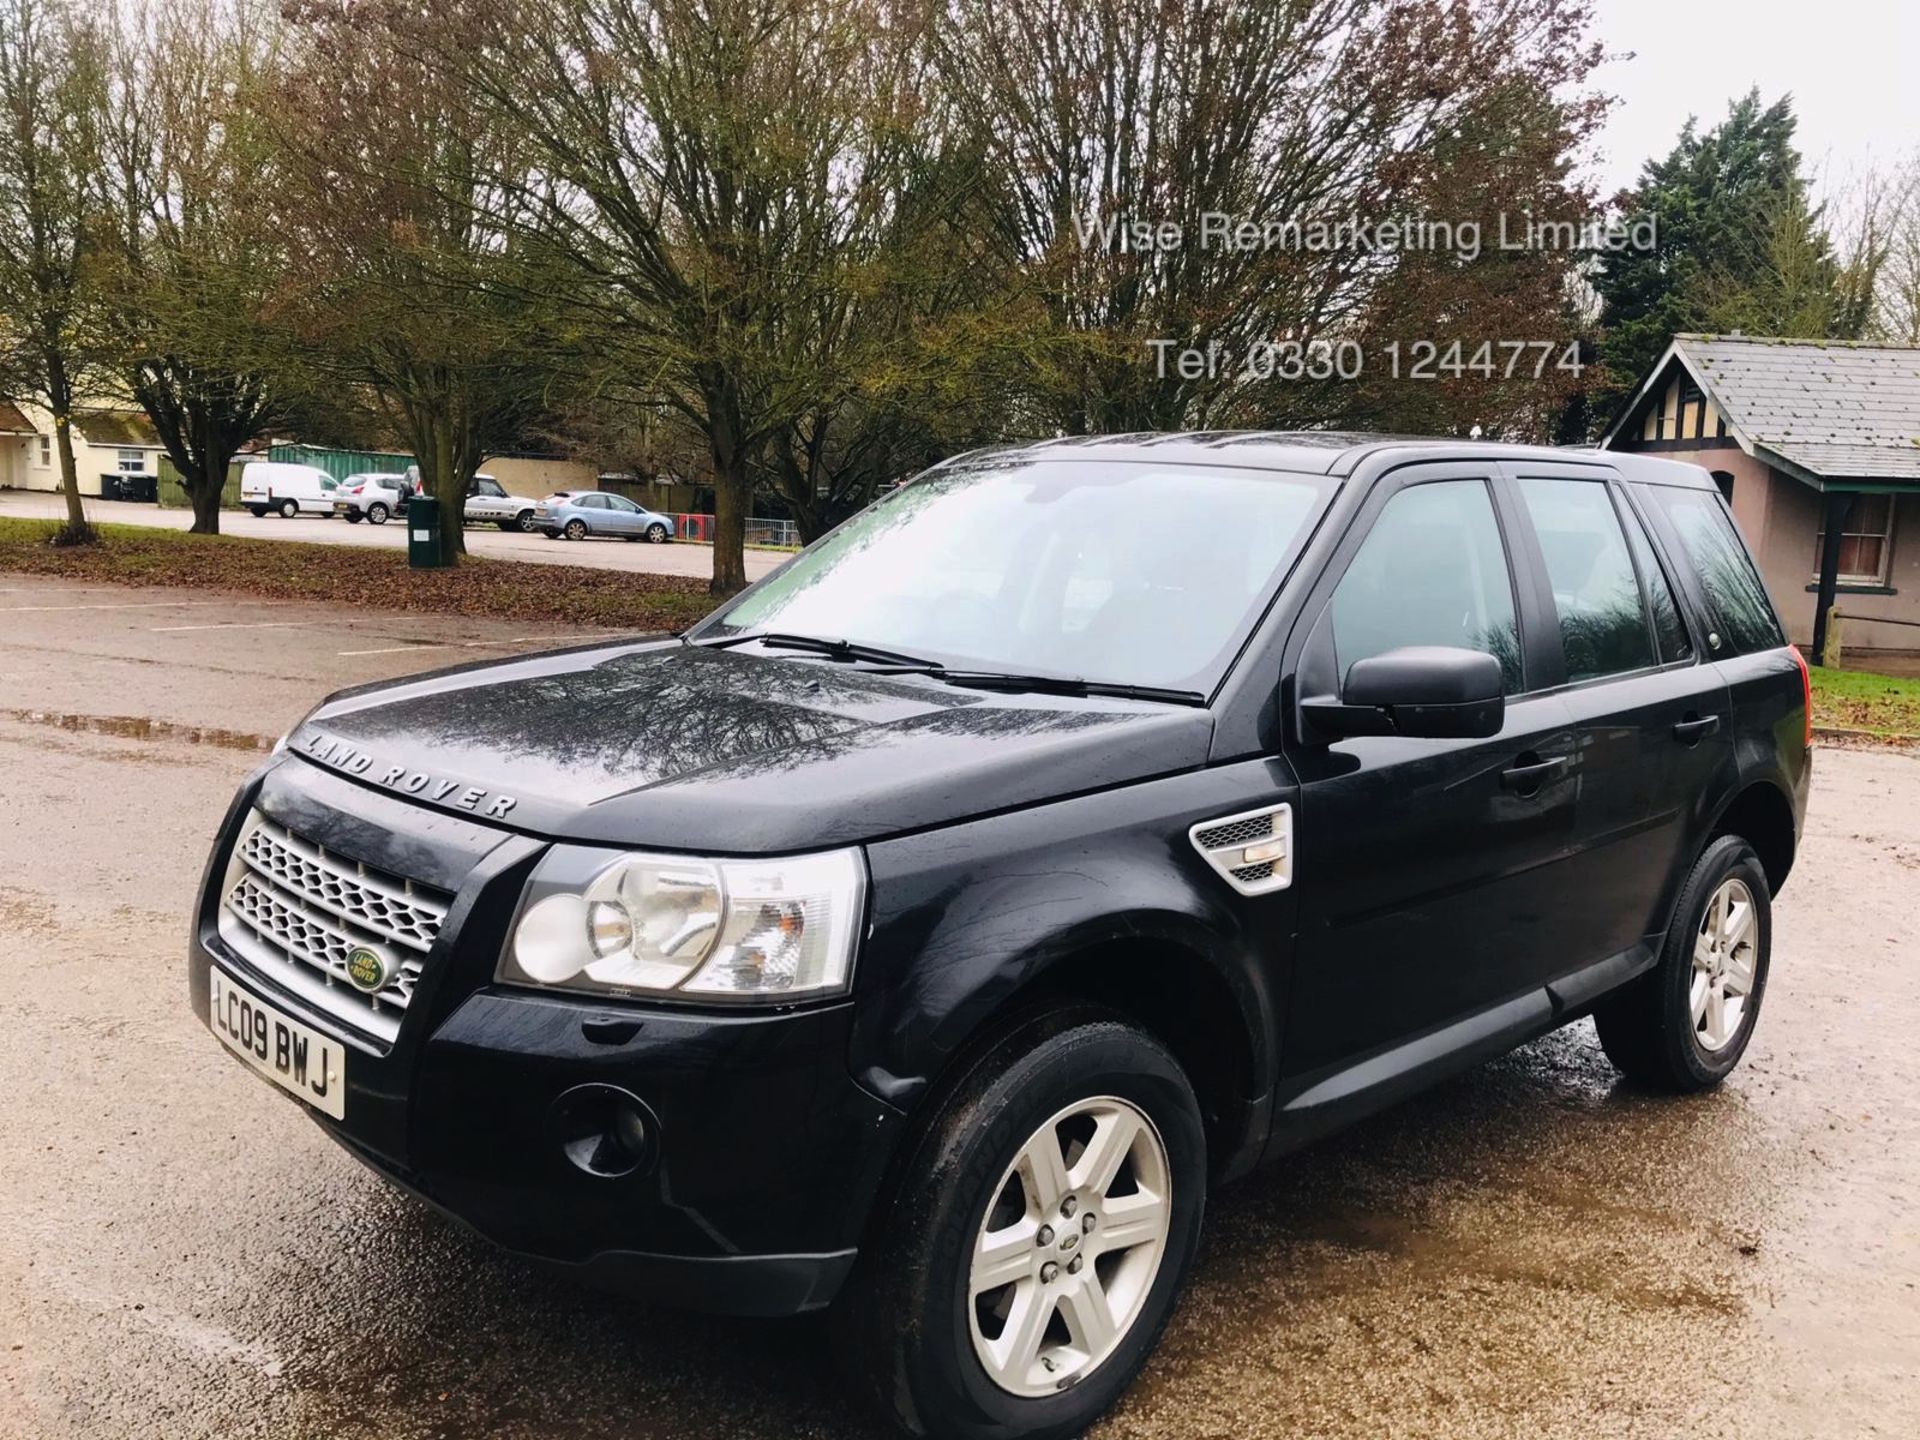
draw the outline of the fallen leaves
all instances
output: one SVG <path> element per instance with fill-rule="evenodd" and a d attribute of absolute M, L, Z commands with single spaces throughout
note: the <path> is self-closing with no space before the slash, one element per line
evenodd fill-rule
<path fill-rule="evenodd" d="M 412 571 L 401 553 L 383 549 L 188 534 L 126 526 L 102 526 L 100 544 L 59 549 L 47 542 L 53 527 L 44 522 L 0 518 L 0 571 L 57 576 L 80 581 L 140 586 L 189 586 L 275 599 L 314 600 L 382 610 L 555 622 L 644 631 L 678 631 L 702 617 L 715 603 L 700 580 L 594 568 L 469 558 L 456 568 Z"/>

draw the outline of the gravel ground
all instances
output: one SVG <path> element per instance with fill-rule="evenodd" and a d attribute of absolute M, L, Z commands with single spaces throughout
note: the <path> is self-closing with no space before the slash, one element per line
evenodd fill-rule
<path fill-rule="evenodd" d="M 532 1273 L 382 1184 L 223 1053 L 185 1007 L 182 932 L 197 873 L 223 805 L 258 753 L 325 688 L 441 662 L 410 647 L 405 622 L 275 606 L 274 630 L 194 629 L 194 609 L 106 609 L 169 597 L 0 581 L 0 911 L 9 976 L 0 1012 L 0 1437 L 82 1437 L 871 1437 L 834 1388 L 820 1326 L 704 1320 L 578 1291 Z M 1776 910 L 1776 952 L 1764 1017 L 1745 1065 L 1720 1092 L 1677 1102 L 1621 1086 L 1583 1023 L 1478 1069 L 1215 1197 L 1196 1280 L 1142 1381 L 1095 1435 L 1120 1437 L 1446 1437 L 1836 1437 L 1920 1435 L 1920 1092 L 1907 1038 L 1920 1030 L 1920 758 L 1822 749 L 1804 851 Z M 472 623 L 459 659 L 529 647 L 514 628 Z"/>

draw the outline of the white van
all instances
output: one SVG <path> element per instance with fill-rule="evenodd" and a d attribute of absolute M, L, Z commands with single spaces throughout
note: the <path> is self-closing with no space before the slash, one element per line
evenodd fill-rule
<path fill-rule="evenodd" d="M 330 516 L 334 513 L 334 493 L 340 481 L 319 468 L 300 464 L 263 461 L 246 464 L 241 473 L 241 503 L 258 518 L 272 511 L 290 519 L 302 513 Z"/>

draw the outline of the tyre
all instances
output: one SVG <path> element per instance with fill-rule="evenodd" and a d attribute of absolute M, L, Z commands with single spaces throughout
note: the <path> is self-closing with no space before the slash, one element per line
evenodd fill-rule
<path fill-rule="evenodd" d="M 366 518 L 372 525 L 382 525 L 386 523 L 391 513 L 389 508 L 384 502 L 374 502 L 366 508 Z"/>
<path fill-rule="evenodd" d="M 667 527 L 663 524 L 656 522 L 648 527 L 645 533 L 646 540 L 652 544 L 661 544 L 666 543 L 668 536 Z"/>
<path fill-rule="evenodd" d="M 1076 1435 L 1114 1402 L 1151 1352 L 1170 1314 L 1192 1258 L 1205 1203 L 1205 1137 L 1194 1092 L 1174 1056 L 1144 1031 L 1106 1012 L 1073 1006 L 1030 1015 L 976 1057 L 941 1100 L 892 1181 L 834 1316 L 837 1351 L 852 1383 L 908 1434 L 954 1440 Z"/>
<path fill-rule="evenodd" d="M 522 510 L 515 516 L 508 520 L 502 522 L 501 529 L 523 533 L 531 528 L 532 510 Z"/>
<path fill-rule="evenodd" d="M 286 499 L 279 503 L 278 512 L 283 518 L 291 520 L 299 516 L 299 505 L 294 499 Z"/>
<path fill-rule="evenodd" d="M 247 507 L 250 513 L 256 518 L 264 518 L 269 512 L 268 506 L 255 504 Z"/>
<path fill-rule="evenodd" d="M 560 532 L 554 529 L 547 529 L 542 532 L 547 539 L 552 540 L 557 540 L 562 538 Z"/>
<path fill-rule="evenodd" d="M 1596 1027 L 1606 1056 L 1630 1079 L 1661 1089 L 1690 1093 L 1715 1086 L 1738 1065 L 1757 1022 L 1767 982 L 1771 944 L 1770 887 L 1755 851 L 1739 836 L 1721 836 L 1708 845 L 1683 885 L 1658 965 L 1595 1008 Z"/>
<path fill-rule="evenodd" d="M 569 540 L 584 540 L 588 534 L 588 528 L 584 521 L 576 518 L 567 522 L 564 528 L 564 533 Z"/>
<path fill-rule="evenodd" d="M 359 524 L 363 517 L 359 512 L 355 511 L 345 512 L 345 517 L 350 524 Z"/>

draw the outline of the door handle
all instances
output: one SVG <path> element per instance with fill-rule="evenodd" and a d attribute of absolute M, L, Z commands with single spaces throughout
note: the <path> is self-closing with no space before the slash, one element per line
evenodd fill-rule
<path fill-rule="evenodd" d="M 1720 715 L 1714 714 L 1708 716 L 1686 719 L 1675 724 L 1671 729 L 1674 739 L 1684 744 L 1695 744 L 1702 738 L 1717 731 L 1720 724 Z"/>
<path fill-rule="evenodd" d="M 1533 760 L 1514 765 L 1500 772 L 1500 784 L 1507 789 L 1524 793 L 1533 791 L 1570 765 L 1571 759 L 1565 755 L 1541 760 Z"/>

